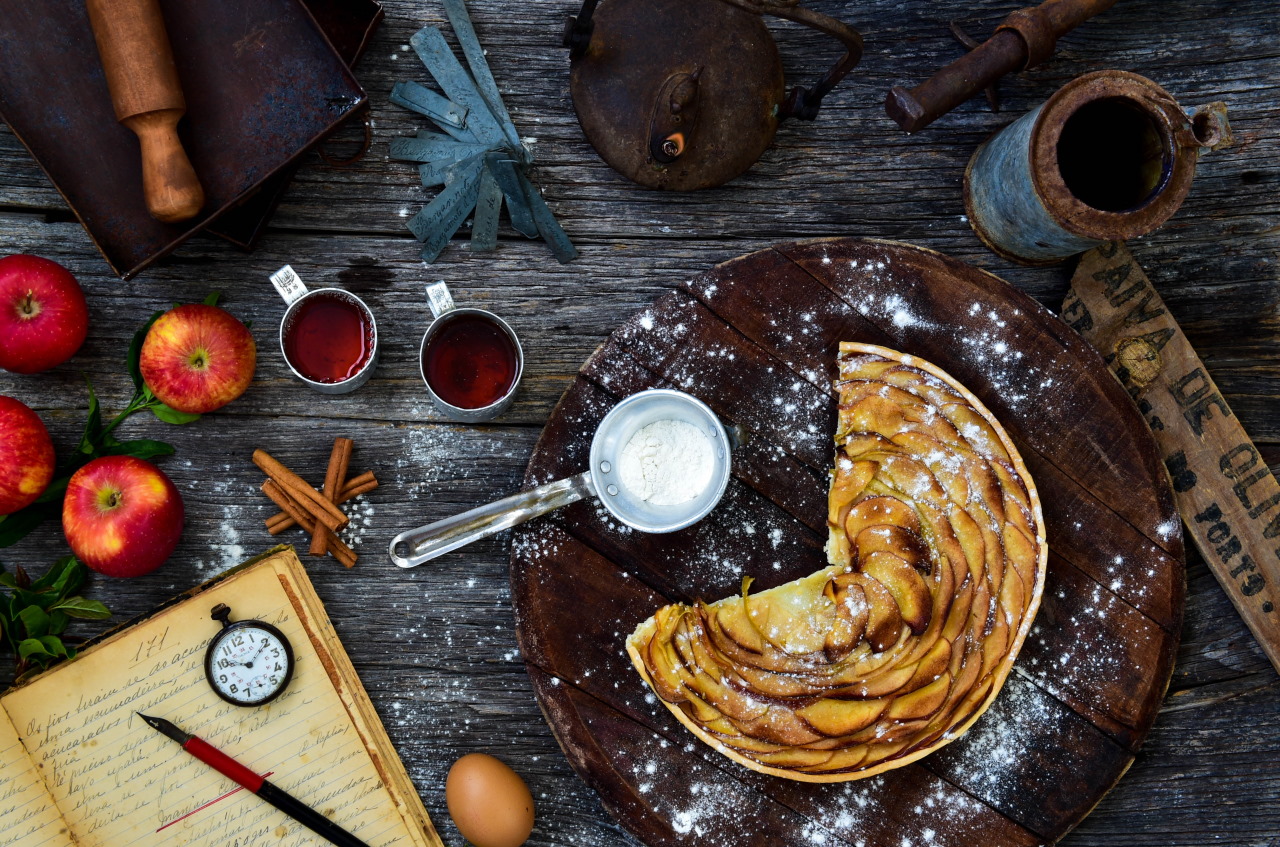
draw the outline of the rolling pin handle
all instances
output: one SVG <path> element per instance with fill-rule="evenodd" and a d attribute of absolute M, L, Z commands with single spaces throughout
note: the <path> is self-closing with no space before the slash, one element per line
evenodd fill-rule
<path fill-rule="evenodd" d="M 138 136 L 141 149 L 143 188 L 148 210 L 153 217 L 165 223 L 176 223 L 193 218 L 203 206 L 205 201 L 203 189 L 177 134 L 177 125 L 184 112 L 177 110 L 161 110 L 133 116 L 122 121 Z"/>

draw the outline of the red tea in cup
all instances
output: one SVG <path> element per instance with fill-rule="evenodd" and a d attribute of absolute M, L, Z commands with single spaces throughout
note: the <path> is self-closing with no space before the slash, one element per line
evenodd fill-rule
<path fill-rule="evenodd" d="M 355 377 L 368 363 L 374 351 L 373 327 L 364 309 L 352 299 L 331 291 L 318 291 L 305 297 L 295 309 L 283 331 L 283 347 L 287 360 L 299 374 L 314 382 L 328 384 L 340 383 Z"/>
<path fill-rule="evenodd" d="M 423 350 L 422 370 L 429 387 L 445 403 L 461 409 L 479 409 L 492 405 L 505 397 L 515 386 L 519 369 L 519 355 L 515 343 L 505 330 L 494 321 L 476 312 L 465 311 L 447 319 L 432 333 Z"/>

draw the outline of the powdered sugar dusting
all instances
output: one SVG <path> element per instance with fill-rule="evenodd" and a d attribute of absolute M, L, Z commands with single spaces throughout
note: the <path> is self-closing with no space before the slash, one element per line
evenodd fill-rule
<path fill-rule="evenodd" d="M 916 276 L 898 275 L 892 257 L 886 255 L 849 261 L 838 274 L 847 287 L 849 301 L 856 310 L 886 331 L 903 337 L 903 346 L 910 346 L 911 333 L 927 332 L 931 336 L 940 336 L 966 353 L 966 359 L 980 368 L 994 395 L 1008 406 L 1044 409 L 1056 402 L 1057 389 L 1067 376 L 1053 359 L 1032 362 L 1022 351 L 1017 332 L 1001 314 L 982 302 L 955 305 L 968 319 L 964 328 L 948 321 L 934 321 L 917 312 L 911 304 L 914 292 L 922 291 L 924 285 Z"/>
<path fill-rule="evenodd" d="M 1052 756 L 1034 757 L 1029 755 L 1028 739 L 1066 738 L 1072 730 L 1064 723 L 1070 720 L 1064 707 L 1015 674 L 1010 677 L 990 709 L 960 738 L 937 755 L 946 762 L 946 771 L 953 782 L 982 797 L 997 808 L 1015 806 L 1028 795 L 1053 794 L 1058 790 L 1057 783 L 1076 771 L 1079 763 L 1071 760 L 1067 749 L 1054 750 Z M 1047 768 L 1042 763 L 1052 759 L 1052 766 Z"/>

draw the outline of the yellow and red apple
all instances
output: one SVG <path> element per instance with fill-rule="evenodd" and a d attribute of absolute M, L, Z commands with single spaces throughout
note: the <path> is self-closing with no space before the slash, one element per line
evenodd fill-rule
<path fill-rule="evenodd" d="M 109 576 L 132 577 L 152 572 L 171 555 L 181 536 L 184 519 L 184 508 L 181 496 L 171 481 L 158 467 L 144 460 L 128 456 L 109 456 L 96 459 L 79 469 L 70 479 L 64 501 L 62 517 L 64 533 L 72 550 L 81 561 L 94 570 Z"/>
<path fill-rule="evenodd" d="M 251 383 L 256 368 L 256 347 L 251 334 L 242 322 L 221 308 L 203 304 L 177 306 L 163 315 L 151 326 L 141 348 L 140 367 L 143 379 L 156 397 L 169 407 L 181 412 L 199 414 L 214 411 L 241 396 Z"/>
<path fill-rule="evenodd" d="M 66 269 L 53 261 L 32 255 L 16 254 L 0 259 L 0 368 L 20 374 L 31 374 L 47 370 L 67 360 L 79 349 L 86 337 L 88 325 L 88 310 L 84 295 L 74 276 Z"/>
<path fill-rule="evenodd" d="M 28 506 L 46 490 L 54 474 L 55 456 L 52 441 L 43 422 L 35 412 L 15 398 L 0 395 L 0 515 L 8 515 Z"/>

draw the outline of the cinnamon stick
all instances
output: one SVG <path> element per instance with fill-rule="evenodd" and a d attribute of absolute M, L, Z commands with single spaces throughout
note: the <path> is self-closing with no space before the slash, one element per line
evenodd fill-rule
<path fill-rule="evenodd" d="M 308 532 L 312 531 L 319 523 L 280 486 L 274 481 L 269 479 L 262 485 L 262 491 L 298 525 Z M 335 535 L 330 535 L 327 548 L 343 566 L 349 568 L 354 566 L 358 556 L 348 545 Z"/>
<path fill-rule="evenodd" d="M 353 447 L 353 440 L 343 437 L 339 437 L 334 440 L 322 493 L 328 501 L 336 506 L 338 496 L 341 488 L 346 479 Z M 323 556 L 327 552 L 331 535 L 323 526 L 317 525 L 313 532 L 309 551 L 310 555 Z"/>
<path fill-rule="evenodd" d="M 259 449 L 254 451 L 252 461 L 303 509 L 328 529 L 335 532 L 347 525 L 349 519 L 326 497 L 263 450 Z"/>
<path fill-rule="evenodd" d="M 360 475 L 347 480 L 335 505 L 341 505 L 359 496 L 377 488 L 379 484 L 373 472 L 368 470 Z M 293 518 L 286 512 L 282 511 L 263 521 L 271 535 L 277 535 L 297 525 Z"/>

